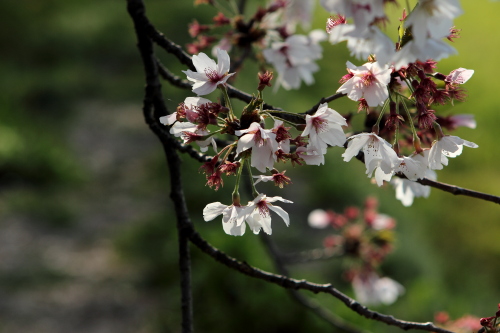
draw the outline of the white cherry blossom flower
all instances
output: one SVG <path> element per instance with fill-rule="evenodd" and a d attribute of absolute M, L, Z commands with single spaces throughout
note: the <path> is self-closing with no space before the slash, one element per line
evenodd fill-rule
<path fill-rule="evenodd" d="M 388 65 L 381 67 L 378 62 L 368 63 L 358 67 L 347 61 L 347 67 L 353 76 L 338 89 L 337 92 L 347 94 L 348 98 L 354 101 L 358 101 L 362 98 L 364 98 L 369 106 L 383 105 L 384 101 L 389 97 L 387 86 L 390 82 L 392 69 L 387 66 Z"/>
<path fill-rule="evenodd" d="M 387 277 L 380 278 L 376 273 L 370 273 L 366 276 L 355 275 L 352 282 L 353 287 L 357 300 L 364 305 L 376 305 L 383 304 L 388 305 L 394 303 L 400 295 L 404 294 L 405 289 L 401 284 L 394 280 Z"/>
<path fill-rule="evenodd" d="M 231 205 L 227 206 L 219 202 L 209 203 L 204 209 L 203 212 L 203 216 L 205 221 L 210 221 L 222 214 L 223 215 L 222 222 L 224 233 L 235 236 L 240 236 L 244 234 L 246 226 L 244 222 L 245 218 L 243 211 L 244 207 L 235 205 Z"/>
<path fill-rule="evenodd" d="M 324 153 L 323 153 L 317 149 L 311 146 L 307 146 L 309 147 L 299 147 L 296 149 L 296 153 L 299 159 L 303 159 L 307 165 L 321 165 L 325 164 Z"/>
<path fill-rule="evenodd" d="M 190 119 L 190 113 L 196 113 L 196 107 L 206 104 L 211 103 L 211 101 L 205 98 L 199 97 L 187 97 L 183 103 L 183 108 L 186 114 L 186 118 L 189 122 L 193 122 Z M 177 119 L 178 115 L 177 111 L 169 115 L 158 118 L 163 125 L 172 125 Z"/>
<path fill-rule="evenodd" d="M 407 179 L 397 178 L 392 178 L 391 183 L 395 189 L 396 193 L 396 199 L 400 200 L 402 204 L 406 207 L 411 206 L 415 198 L 420 197 L 428 198 L 430 194 L 431 189 L 429 186 L 421 185 L 421 184 Z M 437 178 L 436 172 L 427 168 L 424 178 L 432 180 L 436 180 Z"/>
<path fill-rule="evenodd" d="M 319 106 L 314 116 L 306 115 L 306 127 L 301 135 L 304 137 L 309 135 L 309 144 L 312 148 L 325 153 L 328 145 L 333 146 L 343 146 L 346 139 L 345 135 L 341 126 L 347 126 L 346 120 L 336 111 L 328 107 L 328 103 L 324 103 Z"/>
<path fill-rule="evenodd" d="M 450 29 L 453 25 L 453 19 L 463 13 L 458 0 L 421 0 L 413 10 L 405 21 L 405 27 L 412 27 L 412 33 L 413 39 L 419 48 L 423 48 L 428 38 L 439 39 L 447 37 L 449 34 Z"/>
<path fill-rule="evenodd" d="M 276 155 L 274 154 L 278 149 L 278 144 L 275 138 L 276 134 L 272 133 L 270 130 L 266 130 L 261 127 L 259 123 L 253 122 L 248 129 L 235 131 L 235 134 L 240 137 L 238 141 L 236 152 L 238 154 L 245 150 L 252 149 L 251 162 L 251 166 L 256 168 L 263 173 L 266 172 L 266 168 L 272 169 L 275 161 L 276 161 Z"/>
<path fill-rule="evenodd" d="M 397 52 L 394 55 L 390 62 L 393 64 L 395 70 L 399 70 L 400 68 L 418 60 L 424 62 L 428 59 L 432 59 L 436 61 L 457 53 L 456 49 L 451 46 L 442 40 L 438 39 L 427 38 L 422 46 L 421 46 L 413 40 L 408 42 Z"/>
<path fill-rule="evenodd" d="M 456 136 L 452 136 L 446 135 L 441 138 L 437 141 L 434 141 L 429 153 L 429 168 L 433 170 L 441 170 L 444 166 L 448 165 L 447 157 L 451 157 L 453 158 L 461 154 L 463 150 L 464 145 L 471 148 L 476 148 L 479 146 L 476 144 L 462 139 Z"/>
<path fill-rule="evenodd" d="M 321 0 L 321 4 L 327 11 L 340 14 L 346 17 L 352 17 L 357 31 L 362 31 L 369 27 L 375 20 L 385 18 L 384 5 L 384 0 Z"/>
<path fill-rule="evenodd" d="M 324 31 L 314 30 L 308 36 L 302 35 L 294 35 L 290 36 L 283 42 L 276 42 L 272 43 L 270 48 L 263 50 L 264 58 L 275 67 L 278 75 L 276 87 L 282 86 L 286 89 L 299 89 L 302 80 L 308 85 L 314 83 L 313 73 L 319 70 L 318 66 L 314 61 L 322 58 L 322 48 L 318 43 L 326 37 Z"/>
<path fill-rule="evenodd" d="M 291 203 L 293 202 L 278 196 L 274 197 L 268 197 L 264 194 L 260 193 L 253 201 L 249 202 L 246 208 L 244 208 L 243 213 L 246 217 L 245 218 L 249 226 L 255 234 L 259 233 L 261 229 L 268 234 L 272 234 L 270 210 L 271 210 L 278 214 L 283 220 L 288 227 L 289 223 L 289 216 L 287 212 L 280 207 L 271 204 L 276 201 L 281 201 L 287 203 Z"/>
<path fill-rule="evenodd" d="M 390 144 L 382 138 L 373 133 L 362 133 L 350 137 L 349 139 L 348 147 L 342 156 L 344 157 L 344 161 L 348 162 L 361 151 L 363 151 L 366 169 L 366 173 L 370 178 L 375 170 L 377 169 L 375 176 L 378 185 L 381 186 L 384 180 L 386 181 L 390 180 L 396 166 L 400 163 L 397 155 Z"/>
<path fill-rule="evenodd" d="M 230 59 L 228 54 L 225 50 L 217 49 L 217 54 L 218 62 L 216 65 L 215 61 L 210 58 L 204 53 L 200 53 L 192 57 L 193 61 L 193 64 L 197 71 L 196 72 L 190 71 L 192 70 L 183 71 L 187 76 L 188 80 L 193 82 L 193 92 L 199 95 L 206 95 L 214 91 L 219 84 L 225 84 L 230 76 L 234 75 L 234 73 L 228 73 L 230 66 Z"/>

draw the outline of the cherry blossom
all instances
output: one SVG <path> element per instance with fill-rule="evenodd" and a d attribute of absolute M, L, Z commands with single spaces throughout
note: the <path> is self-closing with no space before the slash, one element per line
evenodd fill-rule
<path fill-rule="evenodd" d="M 336 111 L 328 107 L 328 103 L 324 103 L 319 106 L 314 116 L 306 115 L 306 127 L 301 135 L 304 137 L 309 135 L 309 146 L 325 154 L 328 145 L 333 146 L 343 146 L 346 140 L 345 135 L 341 126 L 347 126 L 346 120 Z"/>
<path fill-rule="evenodd" d="M 391 183 L 395 189 L 396 193 L 396 199 L 400 200 L 402 204 L 406 207 L 408 207 L 412 205 L 414 198 L 421 197 L 427 198 L 430 194 L 431 189 L 429 186 L 421 185 L 421 184 L 407 179 L 397 178 L 392 178 Z M 435 180 L 438 178 L 434 170 L 427 169 L 424 177 L 431 180 Z"/>
<path fill-rule="evenodd" d="M 203 211 L 203 216 L 205 221 L 210 221 L 222 214 L 223 216 L 222 222 L 223 228 L 227 235 L 239 236 L 243 235 L 245 231 L 246 226 L 244 222 L 245 218 L 243 211 L 244 207 L 237 205 L 232 204 L 228 206 L 218 202 L 208 204 Z"/>
<path fill-rule="evenodd" d="M 193 92 L 199 95 L 207 95 L 215 90 L 219 84 L 225 84 L 229 77 L 235 74 L 233 73 L 228 73 L 230 66 L 230 59 L 228 54 L 225 50 L 217 49 L 217 56 L 218 62 L 216 65 L 215 61 L 210 58 L 204 53 L 200 53 L 192 57 L 193 61 L 193 64 L 197 71 L 196 72 L 190 71 L 192 70 L 183 71 L 187 76 L 188 80 L 193 82 Z"/>
<path fill-rule="evenodd" d="M 436 61 L 457 53 L 456 49 L 451 46 L 442 40 L 438 39 L 426 38 L 422 46 L 412 40 L 408 42 L 397 52 L 396 52 L 391 60 L 395 70 L 398 70 L 402 67 L 406 66 L 410 63 L 414 63 L 418 60 L 424 62 L 428 59 L 432 59 Z"/>
<path fill-rule="evenodd" d="M 246 208 L 244 208 L 243 213 L 249 226 L 255 234 L 259 233 L 261 229 L 268 234 L 272 234 L 271 223 L 271 218 L 269 210 L 271 210 L 278 214 L 283 220 L 288 227 L 289 223 L 289 216 L 287 212 L 280 207 L 272 204 L 272 202 L 279 201 L 287 203 L 293 203 L 290 201 L 278 196 L 274 197 L 268 197 L 264 194 L 260 193 L 253 201 L 249 202 Z"/>
<path fill-rule="evenodd" d="M 278 149 L 278 144 L 276 140 L 276 134 L 270 130 L 266 130 L 261 127 L 259 123 L 253 122 L 248 129 L 235 131 L 235 134 L 241 138 L 239 138 L 236 151 L 238 154 L 248 149 L 252 149 L 251 161 L 251 165 L 262 172 L 266 172 L 266 168 L 272 169 L 276 158 L 274 154 Z"/>
<path fill-rule="evenodd" d="M 344 157 L 344 161 L 348 162 L 362 150 L 364 154 L 364 160 L 366 167 L 366 174 L 371 177 L 375 169 L 381 169 L 376 171 L 375 177 L 379 186 L 381 186 L 384 180 L 389 181 L 396 166 L 400 164 L 399 158 L 388 142 L 374 133 L 362 133 L 350 137 L 349 139 L 348 147 L 342 156 Z"/>
<path fill-rule="evenodd" d="M 314 61 L 322 58 L 322 49 L 319 44 L 325 37 L 325 32 L 318 30 L 314 30 L 308 36 L 302 35 L 294 35 L 290 36 L 283 42 L 276 42 L 272 43 L 270 48 L 263 50 L 264 58 L 275 67 L 278 74 L 276 87 L 282 86 L 286 89 L 298 89 L 303 81 L 308 85 L 314 83 L 313 73 L 319 70 L 318 66 Z"/>
<path fill-rule="evenodd" d="M 367 63 L 358 67 L 347 61 L 348 70 L 353 76 L 336 91 L 342 93 L 346 93 L 348 98 L 354 101 L 358 101 L 363 98 L 365 99 L 368 105 L 373 107 L 378 105 L 382 105 L 389 95 L 387 87 L 388 83 L 390 82 L 392 69 L 387 66 L 381 67 L 377 62 L 371 63 Z"/>
<path fill-rule="evenodd" d="M 462 139 L 456 136 L 452 136 L 447 135 L 440 138 L 438 141 L 434 141 L 429 153 L 429 168 L 433 170 L 441 170 L 444 166 L 448 165 L 447 157 L 451 157 L 453 158 L 461 154 L 463 149 L 464 145 L 471 148 L 476 148 L 479 146 L 476 144 Z"/>
<path fill-rule="evenodd" d="M 428 38 L 437 39 L 444 38 L 448 36 L 453 25 L 453 19 L 461 14 L 462 10 L 457 0 L 423 0 L 418 2 L 417 6 L 414 8 L 405 22 L 405 27 L 412 27 L 412 33 L 413 39 L 419 48 L 423 48 Z"/>
<path fill-rule="evenodd" d="M 297 159 L 300 161 L 302 160 L 308 165 L 321 165 L 325 164 L 324 153 L 311 146 L 307 147 L 298 147 L 296 150 Z M 297 160 L 296 163 L 300 164 Z M 294 160 L 292 158 L 292 164 Z"/>

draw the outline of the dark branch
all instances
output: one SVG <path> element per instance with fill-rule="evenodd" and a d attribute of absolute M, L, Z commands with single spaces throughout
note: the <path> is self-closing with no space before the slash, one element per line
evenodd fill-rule
<path fill-rule="evenodd" d="M 144 24 L 145 12 L 144 3 L 140 0 L 128 0 L 128 4 L 127 9 L 134 22 L 138 43 L 138 47 L 144 64 L 146 76 L 146 85 L 143 112 L 146 122 L 154 133 L 158 136 L 162 143 L 164 148 L 170 170 L 180 170 L 180 160 L 177 154 L 174 142 L 176 140 L 167 140 L 171 138 L 163 129 L 159 123 L 159 117 L 168 114 L 161 92 L 161 84 L 159 80 L 157 63 L 154 53 L 153 44 L 146 33 Z M 188 235 L 186 227 L 190 227 L 190 222 L 185 209 L 184 196 L 182 192 L 182 187 L 181 178 L 174 171 L 170 175 L 171 189 L 172 187 L 171 197 L 176 208 L 177 215 L 185 218 L 177 218 L 177 224 L 179 243 L 179 263 L 181 290 L 182 330 L 183 333 L 193 333 L 193 313 L 191 283 L 191 265 Z"/>
<path fill-rule="evenodd" d="M 340 329 L 345 332 L 352 333 L 361 333 L 362 331 L 348 323 L 330 311 L 324 308 L 312 299 L 304 295 L 297 290 L 289 289 L 290 295 L 299 303 L 309 309 L 318 316 L 336 328 Z M 290 275 L 284 264 L 283 257 L 279 252 L 276 245 L 273 241 L 271 237 L 264 234 L 261 234 L 261 239 L 274 263 L 279 274 L 286 276 L 290 276 Z"/>
<path fill-rule="evenodd" d="M 434 181 L 426 178 L 417 180 L 417 182 L 423 185 L 430 186 L 455 195 L 462 195 L 466 196 L 480 199 L 498 204 L 500 204 L 500 197 L 480 192 L 471 190 L 440 182 Z"/>
<path fill-rule="evenodd" d="M 318 284 L 303 280 L 297 280 L 284 276 L 271 273 L 254 267 L 245 262 L 241 262 L 227 255 L 223 252 L 214 247 L 201 237 L 191 225 L 189 238 L 196 246 L 219 262 L 246 275 L 272 283 L 288 289 L 297 290 L 301 289 L 310 291 L 314 293 L 324 293 L 329 294 L 343 302 L 348 308 L 361 315 L 367 318 L 385 323 L 389 325 L 398 327 L 404 330 L 416 329 L 421 330 L 439 333 L 454 333 L 438 327 L 431 322 L 423 323 L 406 321 L 397 319 L 392 316 L 379 313 L 371 310 L 339 291 L 330 284 Z"/>

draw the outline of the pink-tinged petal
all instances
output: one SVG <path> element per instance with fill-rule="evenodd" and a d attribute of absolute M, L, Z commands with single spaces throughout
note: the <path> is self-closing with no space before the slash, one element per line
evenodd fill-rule
<path fill-rule="evenodd" d="M 228 54 L 225 50 L 218 48 L 217 51 L 218 66 L 217 66 L 219 75 L 220 74 L 224 74 L 229 71 L 230 67 L 230 58 Z"/>
<path fill-rule="evenodd" d="M 469 80 L 472 76 L 474 74 L 474 70 L 470 70 L 463 68 L 459 68 L 455 70 L 454 70 L 446 77 L 445 81 L 457 84 L 463 84 Z"/>
<path fill-rule="evenodd" d="M 221 215 L 223 212 L 228 206 L 223 204 L 219 202 L 215 202 L 207 205 L 203 210 L 203 216 L 205 221 L 210 221 L 212 220 L 219 215 Z"/>
<path fill-rule="evenodd" d="M 164 125 L 172 125 L 177 119 L 177 114 L 175 111 L 174 113 L 169 115 L 165 116 L 159 118 L 160 123 L 161 123 Z"/>
<path fill-rule="evenodd" d="M 285 210 L 278 206 L 270 205 L 268 205 L 268 208 L 278 214 L 283 220 L 288 227 L 290 222 L 289 219 L 289 215 Z"/>
<path fill-rule="evenodd" d="M 257 168 L 261 172 L 266 172 L 266 168 L 273 169 L 274 161 L 272 155 L 272 151 L 266 146 L 259 147 L 255 146 L 252 149 L 251 162 L 251 166 Z"/>
<path fill-rule="evenodd" d="M 215 69 L 217 66 L 214 60 L 208 57 L 205 53 L 202 52 L 197 55 L 194 55 L 192 58 L 193 64 L 196 69 L 198 73 L 204 73 L 205 69 L 207 68 L 211 68 Z"/>

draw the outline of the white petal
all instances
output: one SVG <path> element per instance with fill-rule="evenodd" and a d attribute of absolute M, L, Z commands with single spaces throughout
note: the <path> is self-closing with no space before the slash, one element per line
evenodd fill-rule
<path fill-rule="evenodd" d="M 210 221 L 212 220 L 219 215 L 223 213 L 224 209 L 225 209 L 229 206 L 223 204 L 219 202 L 209 203 L 204 209 L 203 212 L 203 216 L 205 221 Z"/>

